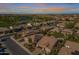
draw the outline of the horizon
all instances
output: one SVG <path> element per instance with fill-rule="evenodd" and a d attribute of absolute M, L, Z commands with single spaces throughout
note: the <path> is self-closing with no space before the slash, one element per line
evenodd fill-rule
<path fill-rule="evenodd" d="M 0 14 L 79 14 L 79 3 L 0 3 Z"/>

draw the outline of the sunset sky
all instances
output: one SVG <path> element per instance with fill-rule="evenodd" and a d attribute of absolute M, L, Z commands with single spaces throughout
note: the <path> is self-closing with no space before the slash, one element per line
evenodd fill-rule
<path fill-rule="evenodd" d="M 12 4 L 14 3 L 10 4 L 12 3 L 8 4 L 10 3 L 4 4 L 6 3 L 2 4 L 4 3 L 0 3 L 0 14 L 72 14 L 77 13 L 78 15 L 79 11 L 79 4 L 75 4 L 71 3 L 67 4 L 69 3 L 63 4 L 65 3 L 60 4 L 62 3 L 57 4 L 59 3 L 24 3 L 26 4 L 22 3 L 16 3 Z"/>

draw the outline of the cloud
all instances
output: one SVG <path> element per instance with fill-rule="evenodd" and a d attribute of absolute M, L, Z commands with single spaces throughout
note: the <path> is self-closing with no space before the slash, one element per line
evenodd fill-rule
<path fill-rule="evenodd" d="M 17 6 L 16 8 L 24 9 L 29 8 L 33 8 L 30 6 Z"/>
<path fill-rule="evenodd" d="M 6 8 L 14 6 L 16 4 L 6 3 L 0 3 L 0 8 Z"/>
<path fill-rule="evenodd" d="M 59 8 L 53 7 L 55 8 L 51 7 L 53 8 L 42 8 L 44 9 L 41 8 L 32 10 L 35 12 L 59 12 L 64 11 L 64 8 Z"/>
<path fill-rule="evenodd" d="M 48 8 L 43 8 L 33 9 L 33 12 L 59 12 L 70 11 L 74 11 L 79 10 L 79 8 L 69 8 L 57 7 L 50 7 Z"/>
<path fill-rule="evenodd" d="M 75 11 L 79 10 L 79 8 L 68 8 L 70 9 L 68 10 Z"/>
<path fill-rule="evenodd" d="M 66 12 L 77 12 L 78 11 L 79 13 L 79 8 L 75 7 L 77 8 L 72 8 L 71 6 L 71 8 L 59 6 L 60 7 L 56 6 L 49 6 L 48 8 L 48 4 L 42 3 L 36 3 L 29 5 L 22 5 L 10 4 L 4 3 L 6 4 L 1 3 L 0 6 L 0 13 L 43 13 L 44 12 L 45 13 L 47 12 L 54 13 L 52 12 L 57 13 L 61 12 L 59 13 Z M 42 6 L 43 6 L 43 7 L 42 8 Z"/>
<path fill-rule="evenodd" d="M 51 11 L 58 12 L 66 10 L 64 9 L 66 8 L 56 7 L 50 7 L 52 8 L 47 8 L 47 11 Z"/>
<path fill-rule="evenodd" d="M 35 3 L 32 5 L 37 6 L 48 6 L 48 4 L 44 3 Z"/>

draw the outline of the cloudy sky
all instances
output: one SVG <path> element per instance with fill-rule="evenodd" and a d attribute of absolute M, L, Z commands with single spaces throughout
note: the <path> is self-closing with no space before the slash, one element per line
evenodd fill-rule
<path fill-rule="evenodd" d="M 24 3 L 26 4 L 22 3 L 13 3 L 15 4 L 11 3 L 6 3 L 8 4 L 4 3 L 0 3 L 0 14 L 70 14 L 77 13 L 78 15 L 79 11 L 79 4 L 75 4 L 71 3 L 67 4 L 69 3 L 64 4 L 63 2 L 63 4 L 49 3 L 34 3 L 36 4 L 32 3 Z"/>

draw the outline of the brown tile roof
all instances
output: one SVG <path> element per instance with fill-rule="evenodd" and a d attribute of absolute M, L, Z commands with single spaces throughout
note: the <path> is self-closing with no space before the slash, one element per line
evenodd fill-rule
<path fill-rule="evenodd" d="M 58 54 L 61 55 L 71 55 L 71 53 L 77 51 L 75 50 L 79 51 L 79 43 L 68 41 L 65 43 L 65 46 L 61 48 L 61 49 Z"/>
<path fill-rule="evenodd" d="M 38 43 L 39 46 L 43 48 L 44 48 L 48 47 L 49 49 L 53 49 L 52 48 L 56 42 L 57 41 L 54 37 L 44 36 Z"/>

